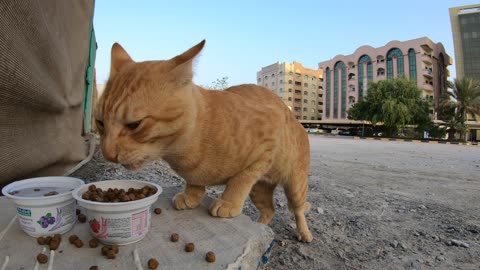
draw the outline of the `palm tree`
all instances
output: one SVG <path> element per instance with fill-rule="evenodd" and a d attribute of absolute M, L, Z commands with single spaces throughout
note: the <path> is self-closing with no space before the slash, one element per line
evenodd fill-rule
<path fill-rule="evenodd" d="M 452 91 L 447 92 L 449 96 L 453 97 L 456 110 L 457 117 L 463 128 L 461 129 L 460 136 L 461 139 L 466 139 L 468 127 L 464 124 L 468 120 L 468 116 L 480 115 L 480 87 L 478 81 L 468 77 L 464 77 L 459 79 L 457 77 L 453 82 L 449 82 L 449 87 Z"/>

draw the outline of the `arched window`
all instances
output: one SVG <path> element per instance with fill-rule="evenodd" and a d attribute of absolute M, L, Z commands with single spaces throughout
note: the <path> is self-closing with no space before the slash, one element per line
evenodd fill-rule
<path fill-rule="evenodd" d="M 358 90 L 359 98 L 363 98 L 364 90 L 367 90 L 367 84 L 369 80 L 370 82 L 373 78 L 372 71 L 372 64 L 371 59 L 368 55 L 364 55 L 359 58 L 358 65 L 358 84 L 359 88 Z M 367 69 L 367 83 L 365 83 L 364 82 L 364 63 L 366 63 Z"/>
<path fill-rule="evenodd" d="M 393 59 L 396 58 L 397 64 L 397 74 L 395 74 L 399 77 L 404 75 L 403 55 L 400 49 L 396 48 L 392 48 L 387 54 L 387 79 L 389 79 L 389 80 L 394 78 L 393 69 Z"/>
<path fill-rule="evenodd" d="M 326 90 L 326 94 L 325 107 L 326 113 L 325 111 L 326 118 L 330 118 L 330 109 L 331 103 L 330 105 L 331 93 L 331 74 L 329 66 L 328 68 L 327 66 L 325 74 Z"/>
<path fill-rule="evenodd" d="M 413 48 L 411 48 L 408 53 L 409 55 L 409 76 L 410 80 L 415 80 L 417 79 L 416 68 L 416 59 L 415 52 Z"/>
<path fill-rule="evenodd" d="M 341 80 L 341 89 L 342 93 L 341 108 L 341 117 L 346 119 L 346 65 L 341 61 L 340 61 L 335 64 L 334 73 L 334 103 L 333 105 L 334 109 L 333 116 L 334 118 L 338 118 L 338 105 L 339 88 L 338 90 L 339 85 L 338 84 L 339 80 Z M 339 70 L 341 70 L 341 78 L 339 78 Z"/>

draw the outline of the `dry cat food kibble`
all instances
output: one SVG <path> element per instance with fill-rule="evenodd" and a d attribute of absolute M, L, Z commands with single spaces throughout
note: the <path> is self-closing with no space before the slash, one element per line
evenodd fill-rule
<path fill-rule="evenodd" d="M 185 250 L 187 252 L 193 252 L 194 250 L 194 244 L 192 243 L 188 243 L 187 245 L 186 243 Z"/>
<path fill-rule="evenodd" d="M 48 262 L 48 257 L 44 254 L 41 253 L 37 255 L 37 260 L 40 264 L 44 264 Z"/>
<path fill-rule="evenodd" d="M 60 244 L 60 241 L 58 239 L 54 239 L 52 240 L 51 241 L 49 245 L 50 249 L 51 250 L 57 250 Z"/>
<path fill-rule="evenodd" d="M 114 251 L 110 249 L 110 251 L 109 249 L 106 253 L 106 257 L 109 259 L 115 259 L 116 255 Z"/>
<path fill-rule="evenodd" d="M 145 186 L 139 189 L 129 188 L 126 192 L 124 189 L 110 188 L 107 190 L 103 190 L 100 188 L 98 188 L 93 184 L 89 186 L 87 191 L 82 195 L 82 199 L 99 202 L 113 202 L 111 203 L 134 201 L 143 199 L 152 195 L 156 193 L 157 189 L 154 187 Z"/>
<path fill-rule="evenodd" d="M 81 211 L 80 209 L 76 209 L 76 215 L 78 215 L 82 212 Z"/>
<path fill-rule="evenodd" d="M 211 251 L 209 251 L 208 253 L 207 251 L 206 257 L 206 261 L 211 263 L 215 262 L 215 253 Z"/>
<path fill-rule="evenodd" d="M 74 243 L 78 238 L 78 236 L 74 234 L 75 235 L 71 235 L 69 238 L 69 241 L 71 244 L 75 244 Z"/>
<path fill-rule="evenodd" d="M 91 239 L 89 242 L 89 246 L 92 248 L 96 248 L 98 245 L 98 241 L 95 239 Z"/>
<path fill-rule="evenodd" d="M 119 252 L 119 249 L 117 245 L 113 245 L 111 246 L 103 246 L 101 249 L 101 253 L 109 259 L 114 259 Z"/>
<path fill-rule="evenodd" d="M 52 239 L 52 237 L 51 236 L 47 236 L 45 239 L 45 244 L 49 245 Z"/>
<path fill-rule="evenodd" d="M 177 233 L 173 233 L 171 236 L 170 240 L 173 242 L 177 242 L 179 239 L 179 235 Z"/>
<path fill-rule="evenodd" d="M 75 240 L 73 244 L 78 248 L 84 247 L 82 246 L 84 245 L 82 240 L 78 239 L 76 240 Z"/>
<path fill-rule="evenodd" d="M 62 235 L 60 234 L 55 234 L 53 238 L 54 239 L 58 240 L 59 241 L 63 240 L 62 239 Z"/>
<path fill-rule="evenodd" d="M 88 269 L 91 270 L 98 270 L 98 266 L 92 266 Z"/>
<path fill-rule="evenodd" d="M 78 217 L 78 221 L 81 223 L 85 223 L 87 219 L 85 215 L 84 214 L 80 214 L 76 217 Z"/>
<path fill-rule="evenodd" d="M 155 208 L 154 211 L 156 215 L 157 213 L 157 215 L 161 214 L 162 211 L 161 208 Z"/>
<path fill-rule="evenodd" d="M 46 241 L 44 237 L 38 237 L 37 239 L 37 243 L 40 245 L 44 245 Z"/>
<path fill-rule="evenodd" d="M 159 265 L 159 263 L 156 259 L 152 258 L 148 260 L 148 265 L 149 269 L 157 269 Z"/>

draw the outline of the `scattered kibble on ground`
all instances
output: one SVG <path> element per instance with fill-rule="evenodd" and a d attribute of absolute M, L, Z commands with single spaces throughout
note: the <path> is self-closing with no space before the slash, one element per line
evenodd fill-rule
<path fill-rule="evenodd" d="M 172 242 L 177 242 L 179 239 L 179 235 L 177 233 L 173 233 L 171 236 L 171 238 L 170 238 Z"/>
<path fill-rule="evenodd" d="M 206 257 L 206 261 L 211 263 L 215 262 L 216 259 L 215 254 L 214 252 L 210 251 L 208 253 L 207 251 Z"/>
<path fill-rule="evenodd" d="M 44 254 L 41 253 L 37 255 L 37 260 L 40 264 L 44 264 L 48 262 L 48 257 Z"/>
<path fill-rule="evenodd" d="M 148 265 L 149 269 L 157 269 L 159 265 L 159 263 L 156 259 L 152 258 L 148 260 Z"/>
<path fill-rule="evenodd" d="M 187 243 L 185 247 L 185 251 L 188 252 L 192 252 L 194 251 L 194 247 L 195 248 L 193 243 Z"/>

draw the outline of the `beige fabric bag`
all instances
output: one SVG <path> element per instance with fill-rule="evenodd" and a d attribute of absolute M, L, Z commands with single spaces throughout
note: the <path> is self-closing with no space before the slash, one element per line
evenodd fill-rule
<path fill-rule="evenodd" d="M 33 176 L 54 175 L 63 175 L 88 157 L 89 146 L 82 134 L 86 66 L 88 62 L 90 29 L 94 10 L 94 0 L 63 1 L 59 0 L 0 0 L 0 186 L 19 179 Z"/>

